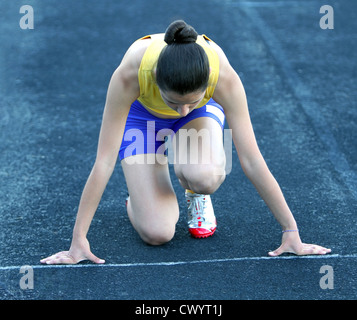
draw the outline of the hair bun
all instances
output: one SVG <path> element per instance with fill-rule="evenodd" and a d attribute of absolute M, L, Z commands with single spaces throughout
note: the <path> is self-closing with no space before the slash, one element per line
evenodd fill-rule
<path fill-rule="evenodd" d="M 172 44 L 181 44 L 192 43 L 196 42 L 198 34 L 192 26 L 188 25 L 185 21 L 181 20 L 177 20 L 170 24 L 165 33 L 164 41 L 169 45 Z"/>

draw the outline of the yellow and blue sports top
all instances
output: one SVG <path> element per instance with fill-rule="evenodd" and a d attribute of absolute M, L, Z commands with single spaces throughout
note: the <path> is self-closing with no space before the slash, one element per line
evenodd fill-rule
<path fill-rule="evenodd" d="M 139 40 L 152 38 L 152 42 L 148 47 L 145 52 L 140 65 L 138 73 L 138 77 L 140 88 L 140 94 L 138 101 L 148 109 L 160 114 L 165 115 L 176 116 L 180 114 L 178 113 L 166 105 L 162 98 L 158 87 L 155 80 L 155 69 L 160 54 L 163 48 L 167 45 L 164 39 L 164 34 L 147 35 Z M 219 59 L 218 55 L 211 45 L 210 46 L 211 39 L 204 35 L 198 35 L 196 42 L 197 43 L 202 46 L 208 56 L 210 68 L 210 72 L 208 84 L 204 98 L 196 108 L 199 108 L 207 104 L 207 103 L 212 97 L 218 80 L 219 72 Z"/>

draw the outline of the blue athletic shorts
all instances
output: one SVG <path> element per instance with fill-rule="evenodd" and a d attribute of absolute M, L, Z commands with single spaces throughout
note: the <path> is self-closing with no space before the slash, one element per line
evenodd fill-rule
<path fill-rule="evenodd" d="M 147 111 L 137 99 L 131 106 L 128 116 L 119 153 L 120 160 L 132 155 L 156 153 L 166 154 L 165 143 L 166 136 L 173 136 L 179 129 L 192 120 L 202 117 L 208 117 L 212 118 L 218 122 L 223 131 L 225 119 L 223 108 L 212 99 L 210 99 L 207 104 L 200 108 L 195 109 L 186 116 L 178 119 L 164 119 L 156 117 Z"/>

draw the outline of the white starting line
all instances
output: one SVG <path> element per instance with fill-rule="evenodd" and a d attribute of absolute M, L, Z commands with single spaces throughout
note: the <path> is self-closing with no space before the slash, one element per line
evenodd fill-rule
<path fill-rule="evenodd" d="M 348 254 L 344 255 L 334 254 L 328 254 L 324 255 L 295 256 L 286 256 L 270 257 L 266 256 L 262 257 L 240 257 L 232 258 L 214 259 L 204 260 L 182 261 L 156 262 L 141 263 L 103 264 L 87 264 L 65 265 L 47 265 L 43 264 L 35 265 L 31 265 L 31 268 L 35 269 L 66 268 L 129 268 L 134 267 L 157 266 L 173 266 L 180 265 L 199 264 L 218 263 L 250 261 L 264 261 L 269 260 L 269 261 L 301 259 L 309 259 L 313 260 L 318 259 L 339 259 L 350 258 L 355 259 L 357 258 L 357 254 Z M 21 266 L 4 266 L 0 267 L 0 271 L 16 270 L 20 270 Z"/>

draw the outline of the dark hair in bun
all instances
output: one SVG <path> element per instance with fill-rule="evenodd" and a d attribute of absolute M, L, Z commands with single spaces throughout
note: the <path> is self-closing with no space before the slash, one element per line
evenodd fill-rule
<path fill-rule="evenodd" d="M 191 43 L 196 42 L 198 34 L 197 33 L 193 27 L 187 24 L 182 20 L 178 20 L 170 24 L 165 33 L 165 37 L 164 40 L 168 45 L 173 44 L 178 44 Z"/>
<path fill-rule="evenodd" d="M 204 50 L 196 41 L 198 35 L 194 28 L 182 20 L 177 20 L 170 24 L 165 33 L 164 41 L 168 44 L 161 52 L 158 60 L 156 74 L 156 81 L 160 89 L 164 91 L 172 91 L 183 95 L 207 88 L 209 76 L 209 60 Z"/>

